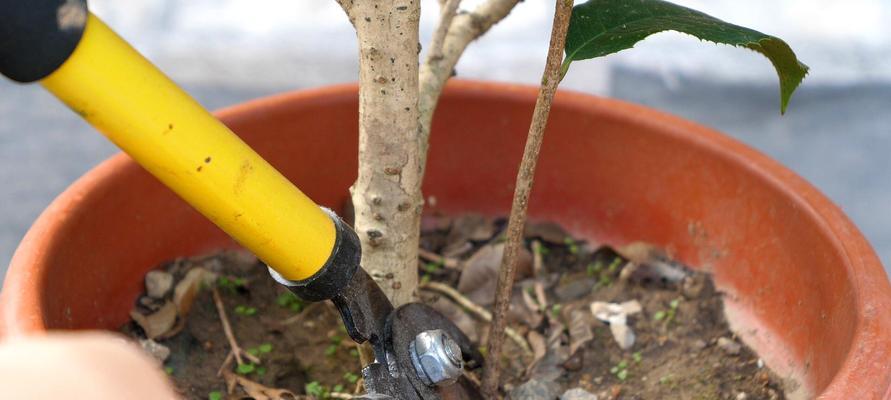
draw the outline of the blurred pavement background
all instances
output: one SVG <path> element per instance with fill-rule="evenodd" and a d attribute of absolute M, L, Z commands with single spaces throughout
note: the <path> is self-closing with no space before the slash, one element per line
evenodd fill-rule
<path fill-rule="evenodd" d="M 812 69 L 784 117 L 779 116 L 776 77 L 768 61 L 751 52 L 702 43 L 678 33 L 661 33 L 633 49 L 608 58 L 574 64 L 563 87 L 645 104 L 721 130 L 774 157 L 816 185 L 847 212 L 874 245 L 887 268 L 891 263 L 891 181 L 885 177 L 891 170 L 891 28 L 891 3 L 879 0 L 675 0 L 714 16 L 785 38 Z M 357 77 L 355 34 L 335 1 L 268 0 L 261 2 L 246 0 L 91 0 L 93 11 L 210 109 L 284 91 L 354 81 Z M 37 86 L 21 86 L 0 79 L 0 204 L 0 276 L 27 228 L 54 197 L 79 176 L 116 151 L 110 143 Z M 530 83 L 539 82 L 553 7 L 548 0 L 523 1 L 505 21 L 469 48 L 457 69 L 459 77 Z M 422 0 L 422 43 L 428 42 L 438 11 L 435 0 Z M 482 0 L 464 0 L 468 9 Z"/>

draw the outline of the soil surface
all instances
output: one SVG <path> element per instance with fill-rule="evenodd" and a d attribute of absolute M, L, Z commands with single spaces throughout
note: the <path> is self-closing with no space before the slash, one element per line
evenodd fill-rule
<path fill-rule="evenodd" d="M 730 331 L 724 318 L 722 294 L 714 289 L 709 275 L 684 268 L 658 249 L 639 242 L 618 249 L 575 240 L 553 223 L 532 224 L 527 227 L 527 252 L 522 256 L 510 314 L 510 325 L 522 340 L 505 340 L 502 380 L 505 396 L 516 399 L 567 398 L 636 399 L 784 399 L 781 381 Z M 270 278 L 266 266 L 244 251 L 227 251 L 204 257 L 172 261 L 153 272 L 146 293 L 134 307 L 135 320 L 123 327 L 125 333 L 141 341 L 162 362 L 181 393 L 188 399 L 309 398 L 344 397 L 361 389 L 359 349 L 348 337 L 330 303 L 303 303 Z M 420 298 L 452 319 L 483 350 L 489 324 L 455 302 L 454 292 L 482 307 L 491 308 L 495 276 L 501 256 L 504 220 L 468 215 L 459 217 L 425 216 L 423 225 Z M 217 292 L 236 341 L 246 351 L 241 364 L 231 359 L 219 373 L 231 349 L 213 294 Z M 479 378 L 481 371 L 470 371 L 470 377 Z M 442 286 L 457 288 L 451 295 Z"/>

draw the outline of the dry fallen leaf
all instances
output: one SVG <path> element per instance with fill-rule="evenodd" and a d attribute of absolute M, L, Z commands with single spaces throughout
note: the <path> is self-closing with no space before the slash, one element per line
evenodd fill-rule
<path fill-rule="evenodd" d="M 461 331 L 465 333 L 472 342 L 479 342 L 480 338 L 480 324 L 475 320 L 465 311 L 460 307 L 454 303 L 438 295 L 435 300 L 425 301 L 425 303 L 446 317 L 456 325 Z"/>
<path fill-rule="evenodd" d="M 547 222 L 535 223 L 529 222 L 525 225 L 524 234 L 525 238 L 539 238 L 547 242 L 554 244 L 564 244 L 567 237 L 571 236 L 559 225 L 553 222 Z"/>
<path fill-rule="evenodd" d="M 455 218 L 452 222 L 449 232 L 446 238 L 446 243 L 442 250 L 442 255 L 448 257 L 460 257 L 473 248 L 471 241 L 486 241 L 491 239 L 495 234 L 495 227 L 494 220 L 477 214 L 468 214 Z"/>
<path fill-rule="evenodd" d="M 466 214 L 457 218 L 452 222 L 452 226 L 448 236 L 450 242 L 461 240 L 483 241 L 491 239 L 495 233 L 495 225 L 493 219 L 476 214 Z"/>
<path fill-rule="evenodd" d="M 266 400 L 295 400 L 300 398 L 292 392 L 288 390 L 268 387 L 253 381 L 245 377 L 235 374 L 227 369 L 223 371 L 224 380 L 226 380 L 229 393 L 231 394 L 236 384 L 240 386 L 248 396 L 241 399 Z"/>
<path fill-rule="evenodd" d="M 494 301 L 495 290 L 497 283 L 498 272 L 504 252 L 504 243 L 484 245 L 466 261 L 464 269 L 459 279 L 457 289 L 474 303 L 484 306 L 491 305 Z M 524 278 L 531 274 L 532 262 L 532 256 L 528 250 L 521 247 L 516 268 L 517 281 Z"/>
<path fill-rule="evenodd" d="M 154 339 L 169 331 L 175 324 L 177 317 L 176 306 L 172 303 L 168 301 L 155 312 L 148 315 L 144 315 L 133 309 L 130 313 L 131 318 L 142 328 L 149 339 Z"/>
<path fill-rule="evenodd" d="M 424 213 L 421 218 L 421 231 L 424 232 L 447 231 L 451 226 L 452 224 L 452 218 L 447 216 L 441 215 L 431 215 Z"/>
<path fill-rule="evenodd" d="M 570 341 L 570 347 L 569 352 L 570 356 L 576 353 L 579 348 L 594 338 L 592 327 L 593 321 L 590 314 L 584 310 L 580 309 L 570 311 L 569 329 Z"/>
<path fill-rule="evenodd" d="M 532 330 L 528 332 L 527 337 L 528 342 L 533 352 L 533 360 L 529 364 L 525 372 L 526 376 L 529 376 L 537 364 L 544 358 L 547 353 L 547 343 L 544 337 L 536 331 Z"/>
<path fill-rule="evenodd" d="M 620 280 L 649 281 L 654 281 L 668 283 L 678 283 L 688 275 L 684 268 L 675 262 L 659 247 L 643 242 L 635 242 L 616 249 L 617 253 L 629 261 L 628 267 L 624 268 L 620 276 Z"/>
<path fill-rule="evenodd" d="M 527 324 L 530 327 L 536 327 L 540 325 L 544 318 L 541 309 L 532 297 L 527 290 L 521 290 L 521 298 L 523 303 L 524 309 L 520 316 L 523 323 Z"/>
<path fill-rule="evenodd" d="M 199 292 L 202 285 L 210 285 L 214 283 L 218 275 L 200 267 L 190 269 L 185 277 L 175 286 L 173 299 L 177 312 L 183 319 L 188 313 L 198 292 Z"/>
<path fill-rule="evenodd" d="M 636 337 L 630 327 L 627 326 L 627 316 L 633 314 L 641 312 L 642 308 L 637 299 L 620 303 L 593 302 L 590 306 L 591 313 L 598 319 L 609 324 L 610 330 L 617 344 L 624 350 L 630 349 L 634 344 Z"/>

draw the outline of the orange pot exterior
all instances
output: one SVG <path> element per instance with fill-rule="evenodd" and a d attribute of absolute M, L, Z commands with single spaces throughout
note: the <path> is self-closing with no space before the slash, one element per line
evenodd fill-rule
<path fill-rule="evenodd" d="M 796 396 L 832 399 L 891 399 L 891 286 L 874 251 L 840 209 L 794 173 L 743 144 L 704 127 L 639 106 L 563 91 L 556 98 L 544 143 L 529 211 L 532 219 L 558 221 L 576 234 L 598 243 L 620 244 L 641 240 L 662 246 L 684 262 L 713 272 L 719 288 L 727 293 L 727 308 L 733 327 L 775 370 L 797 383 Z M 56 199 L 34 224 L 14 255 L 0 299 L 0 326 L 6 335 L 34 333 L 52 329 L 116 328 L 128 320 L 128 311 L 142 288 L 143 274 L 165 260 L 236 245 L 226 236 L 129 159 L 119 154 L 89 172 Z M 449 83 L 435 117 L 425 189 L 429 210 L 456 213 L 472 211 L 495 215 L 506 215 L 537 89 L 532 87 L 462 81 Z M 285 94 L 250 102 L 218 112 L 222 120 L 318 203 L 338 209 L 348 197 L 347 189 L 356 177 L 358 87 L 347 85 Z"/>

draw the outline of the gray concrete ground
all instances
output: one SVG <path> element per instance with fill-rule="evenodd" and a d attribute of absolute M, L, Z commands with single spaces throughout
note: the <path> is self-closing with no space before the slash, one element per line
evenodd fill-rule
<path fill-rule="evenodd" d="M 757 148 L 792 168 L 817 186 L 841 206 L 870 239 L 886 266 L 891 265 L 891 182 L 886 177 L 891 168 L 891 97 L 891 84 L 861 84 L 842 86 L 806 85 L 794 98 L 788 115 L 779 117 L 776 86 L 719 84 L 680 78 L 666 83 L 660 76 L 616 68 L 607 83 L 612 96 L 658 108 L 719 129 Z M 49 95 L 35 86 L 19 86 L 0 79 L 0 205 L 0 274 L 5 274 L 5 268 L 17 244 L 32 222 L 54 197 L 79 176 L 116 151 L 113 146 Z M 284 90 L 350 79 L 355 73 L 347 67 L 328 82 L 308 82 L 285 88 L 254 88 L 221 83 L 198 86 L 186 84 L 186 88 L 204 105 L 213 109 Z"/>

